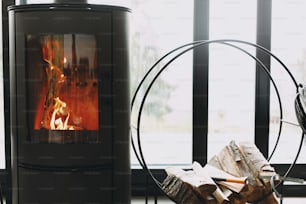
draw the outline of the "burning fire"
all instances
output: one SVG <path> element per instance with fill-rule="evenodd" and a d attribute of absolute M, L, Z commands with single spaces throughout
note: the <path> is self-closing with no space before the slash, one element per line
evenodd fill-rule
<path fill-rule="evenodd" d="M 76 50 L 75 42 L 73 42 L 71 54 L 69 62 L 64 54 L 64 35 L 47 35 L 42 38 L 41 44 L 43 61 L 46 63 L 45 68 L 45 73 L 47 77 L 47 83 L 42 89 L 41 100 L 38 104 L 38 111 L 36 116 L 34 128 L 37 129 L 43 128 L 51 130 L 98 130 L 98 89 L 95 77 L 89 78 L 85 74 L 89 72 L 84 68 L 82 69 L 81 65 L 77 65 Z"/>
<path fill-rule="evenodd" d="M 50 126 L 51 130 L 74 130 L 73 126 L 68 125 L 69 117 L 70 119 L 70 114 L 67 107 L 67 104 L 59 99 L 57 96 L 54 100 L 55 100 L 54 111 L 53 111 L 50 123 Z"/>

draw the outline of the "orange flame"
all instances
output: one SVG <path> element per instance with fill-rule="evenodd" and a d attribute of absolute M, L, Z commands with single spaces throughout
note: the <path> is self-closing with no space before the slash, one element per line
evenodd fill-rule
<path fill-rule="evenodd" d="M 69 126 L 68 123 L 70 117 L 70 113 L 67 110 L 67 104 L 59 99 L 57 96 L 54 100 L 55 101 L 54 110 L 52 114 L 51 120 L 50 123 L 50 129 L 53 130 L 74 130 L 73 126 Z"/>
<path fill-rule="evenodd" d="M 44 36 L 41 41 L 42 57 L 43 61 L 46 62 L 45 71 L 48 81 L 42 89 L 40 100 L 38 103 L 37 114 L 35 120 L 34 129 L 38 129 L 43 128 L 51 130 L 98 130 L 98 119 L 99 115 L 98 104 L 98 87 L 96 78 L 89 78 L 83 74 L 82 70 L 77 67 L 78 65 L 71 66 L 65 57 L 72 53 L 68 53 L 64 57 L 64 40 L 62 35 L 55 35 L 51 36 Z M 83 83 L 78 83 L 80 79 L 86 81 Z M 68 69 L 71 73 L 66 75 Z"/>

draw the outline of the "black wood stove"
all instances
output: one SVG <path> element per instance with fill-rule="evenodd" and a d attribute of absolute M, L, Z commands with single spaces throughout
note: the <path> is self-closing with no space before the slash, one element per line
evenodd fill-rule
<path fill-rule="evenodd" d="M 52 203 L 88 204 L 99 203 L 107 204 L 116 203 L 130 203 L 130 188 L 129 125 L 130 116 L 129 107 L 129 94 L 128 21 L 129 9 L 117 6 L 95 5 L 80 3 L 62 3 L 17 5 L 9 7 L 10 63 L 10 75 L 12 162 L 12 199 L 14 204 L 37 203 L 45 204 Z"/>

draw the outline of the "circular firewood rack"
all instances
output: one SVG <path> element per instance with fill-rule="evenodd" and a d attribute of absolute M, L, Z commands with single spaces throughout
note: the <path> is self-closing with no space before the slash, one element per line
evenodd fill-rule
<path fill-rule="evenodd" d="M 133 95 L 131 102 L 131 111 L 137 111 L 137 124 L 132 127 L 136 129 L 137 146 L 134 141 L 132 131 L 131 132 L 131 142 L 133 150 L 138 161 L 141 166 L 162 192 L 164 192 L 160 182 L 156 178 L 148 167 L 143 151 L 141 141 L 141 132 L 140 130 L 142 117 L 142 113 L 148 94 L 158 78 L 169 65 L 186 53 L 198 48 L 207 46 L 211 44 L 220 44 L 231 47 L 240 51 L 256 61 L 260 68 L 265 72 L 273 86 L 278 100 L 279 108 L 279 117 L 280 121 L 279 125 L 277 138 L 272 151 L 267 160 L 270 161 L 276 150 L 280 140 L 284 120 L 283 119 L 283 109 L 280 94 L 274 79 L 273 78 L 269 69 L 265 66 L 263 62 L 252 54 L 241 47 L 241 45 L 249 46 L 257 49 L 274 59 L 286 71 L 293 83 L 296 89 L 296 97 L 294 102 L 296 115 L 300 127 L 302 131 L 301 141 L 295 157 L 293 161 L 283 176 L 280 183 L 275 185 L 272 177 L 271 182 L 272 190 L 269 194 L 275 192 L 282 200 L 282 195 L 276 189 L 277 185 L 282 185 L 294 167 L 300 154 L 305 137 L 306 129 L 306 116 L 304 103 L 303 101 L 306 94 L 306 88 L 302 84 L 298 84 L 295 78 L 288 68 L 280 59 L 267 49 L 259 45 L 246 41 L 231 39 L 220 39 L 218 40 L 207 40 L 197 41 L 182 45 L 172 50 L 163 56 L 153 64 L 151 68 L 147 71 L 138 85 Z M 162 61 L 164 64 L 154 76 L 146 88 L 139 106 L 138 110 L 133 110 L 136 98 L 142 86 L 147 79 Z M 168 198 L 173 201 L 171 197 L 165 193 Z M 169 60 L 165 62 L 165 58 L 170 58 Z"/>

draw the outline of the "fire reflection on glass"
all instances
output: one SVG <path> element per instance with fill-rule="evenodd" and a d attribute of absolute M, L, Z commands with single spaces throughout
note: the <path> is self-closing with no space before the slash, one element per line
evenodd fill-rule
<path fill-rule="evenodd" d="M 41 63 L 37 68 L 39 72 L 43 69 L 42 74 L 46 82 L 42 82 L 42 87 L 39 94 L 34 122 L 34 130 L 46 129 L 49 130 L 98 130 L 98 90 L 97 67 L 97 54 L 95 37 L 90 35 L 76 34 L 52 34 L 39 36 Z M 29 41 L 34 36 L 28 36 Z"/>

